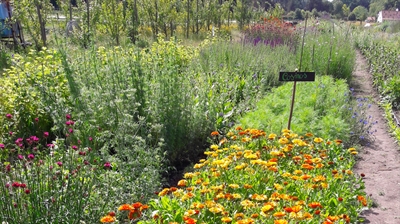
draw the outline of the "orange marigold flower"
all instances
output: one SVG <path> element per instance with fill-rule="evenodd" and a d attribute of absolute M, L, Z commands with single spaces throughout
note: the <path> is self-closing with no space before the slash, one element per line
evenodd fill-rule
<path fill-rule="evenodd" d="M 180 187 L 183 187 L 187 185 L 187 181 L 185 180 L 180 180 L 177 185 Z"/>
<path fill-rule="evenodd" d="M 308 164 L 302 164 L 302 166 L 301 167 L 308 170 L 312 170 L 314 167 Z"/>
<path fill-rule="evenodd" d="M 314 209 L 317 208 L 322 208 L 322 205 L 318 202 L 312 202 L 308 204 L 308 206 Z"/>
<path fill-rule="evenodd" d="M 243 129 L 241 128 L 243 127 L 239 126 L 235 128 L 237 129 L 235 130 L 239 130 L 238 131 Z"/>
<path fill-rule="evenodd" d="M 138 202 L 135 203 L 131 205 L 136 209 L 141 207 L 142 205 L 142 203 Z"/>
<path fill-rule="evenodd" d="M 259 215 L 255 213 L 251 215 L 251 218 L 255 218 L 253 219 L 258 218 Z"/>
<path fill-rule="evenodd" d="M 100 219 L 101 224 L 102 223 L 113 223 L 115 221 L 115 217 L 108 215 L 103 217 Z"/>
<path fill-rule="evenodd" d="M 237 213 L 234 215 L 234 219 L 236 220 L 240 220 L 244 218 L 244 213 Z"/>
<path fill-rule="evenodd" d="M 284 212 L 277 212 L 272 215 L 275 217 L 276 217 L 280 218 L 285 216 L 287 214 Z"/>
<path fill-rule="evenodd" d="M 288 224 L 288 221 L 283 219 L 278 219 L 280 220 L 274 220 L 274 224 Z"/>
<path fill-rule="evenodd" d="M 124 204 L 122 205 L 117 209 L 120 211 L 129 211 L 134 209 L 134 207 L 128 204 Z"/>
<path fill-rule="evenodd" d="M 246 189 L 250 189 L 254 186 L 248 184 L 244 184 L 244 186 L 242 186 Z"/>
<path fill-rule="evenodd" d="M 213 131 L 212 133 L 211 131 L 211 136 L 218 136 L 219 134 L 219 132 L 217 131 Z"/>

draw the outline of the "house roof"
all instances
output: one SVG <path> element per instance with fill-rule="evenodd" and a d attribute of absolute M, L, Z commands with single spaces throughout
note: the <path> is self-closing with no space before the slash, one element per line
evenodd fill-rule
<path fill-rule="evenodd" d="M 394 11 L 384 10 L 386 11 L 382 11 L 382 19 L 385 20 L 400 20 L 400 11 Z"/>

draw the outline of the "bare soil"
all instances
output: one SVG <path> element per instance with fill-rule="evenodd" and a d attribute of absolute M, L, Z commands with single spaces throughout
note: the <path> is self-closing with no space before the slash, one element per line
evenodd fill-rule
<path fill-rule="evenodd" d="M 352 86 L 356 95 L 360 97 L 367 97 L 372 99 L 371 106 L 366 112 L 379 122 L 373 127 L 378 131 L 375 134 L 375 140 L 368 145 L 363 147 L 359 155 L 359 159 L 355 167 L 354 172 L 360 175 L 364 174 L 365 191 L 373 201 L 373 208 L 362 212 L 361 217 L 365 219 L 364 223 L 379 224 L 400 224 L 400 155 L 399 146 L 391 135 L 388 126 L 384 117 L 384 113 L 383 109 L 379 107 L 379 103 L 380 99 L 378 94 L 372 83 L 372 76 L 368 71 L 368 64 L 364 57 L 357 51 L 356 69 L 353 74 L 353 79 Z"/>

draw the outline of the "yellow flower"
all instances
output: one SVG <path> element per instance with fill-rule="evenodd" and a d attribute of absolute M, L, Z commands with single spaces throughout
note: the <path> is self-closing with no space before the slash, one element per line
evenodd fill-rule
<path fill-rule="evenodd" d="M 239 185 L 237 184 L 229 184 L 228 186 L 233 189 L 235 189 L 239 188 Z"/>
<path fill-rule="evenodd" d="M 281 218 L 285 216 L 287 214 L 284 212 L 275 212 L 273 215 L 274 217 Z"/>
<path fill-rule="evenodd" d="M 185 180 L 180 180 L 177 185 L 177 186 L 182 187 L 183 187 L 187 185 L 187 181 Z"/>
<path fill-rule="evenodd" d="M 223 217 L 222 216 L 221 221 L 225 223 L 230 223 L 232 220 L 232 218 L 228 217 Z"/>
<path fill-rule="evenodd" d="M 247 200 L 242 201 L 241 204 L 244 208 L 244 209 L 248 209 L 254 207 L 255 205 L 252 201 L 245 199 Z"/>
<path fill-rule="evenodd" d="M 324 141 L 323 140 L 322 138 L 314 138 L 314 142 L 316 143 L 320 143 Z"/>
<path fill-rule="evenodd" d="M 286 144 L 290 141 L 286 138 L 281 138 L 277 141 L 281 144 Z"/>
<path fill-rule="evenodd" d="M 275 189 L 279 190 L 283 189 L 283 186 L 279 184 L 274 183 L 274 185 Z"/>
<path fill-rule="evenodd" d="M 271 133 L 270 135 L 269 133 L 268 139 L 270 140 L 274 140 L 277 135 L 273 133 Z"/>
<path fill-rule="evenodd" d="M 279 220 L 274 220 L 274 224 L 288 224 L 288 221 L 287 221 L 283 219 L 277 219 Z"/>

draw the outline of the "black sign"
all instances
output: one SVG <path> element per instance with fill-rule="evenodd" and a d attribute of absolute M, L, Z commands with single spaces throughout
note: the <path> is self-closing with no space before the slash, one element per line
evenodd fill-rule
<path fill-rule="evenodd" d="M 279 81 L 315 81 L 315 72 L 280 72 L 279 75 Z"/>

